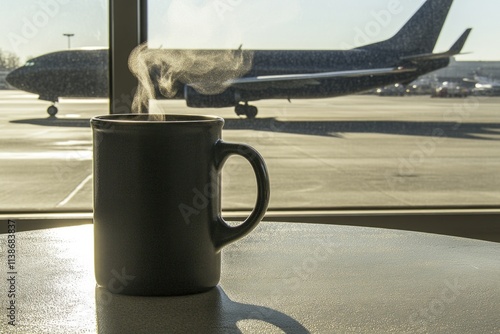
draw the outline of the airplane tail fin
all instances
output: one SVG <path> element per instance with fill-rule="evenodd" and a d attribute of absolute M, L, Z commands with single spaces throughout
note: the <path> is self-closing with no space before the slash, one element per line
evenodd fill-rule
<path fill-rule="evenodd" d="M 400 29 L 398 33 L 388 40 L 361 47 L 358 49 L 368 50 L 393 51 L 403 55 L 432 53 L 436 44 L 453 2 L 453 0 L 427 0 L 408 22 Z"/>

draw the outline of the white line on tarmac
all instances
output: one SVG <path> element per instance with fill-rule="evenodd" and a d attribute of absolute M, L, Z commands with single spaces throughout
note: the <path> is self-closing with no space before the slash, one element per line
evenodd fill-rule
<path fill-rule="evenodd" d="M 92 174 L 90 174 L 63 200 L 58 204 L 57 205 L 56 207 L 61 207 L 65 205 L 81 190 L 92 177 Z"/>
<path fill-rule="evenodd" d="M 67 103 L 85 104 L 102 103 L 108 103 L 109 101 L 109 99 L 101 98 L 79 99 L 64 98 L 60 100 L 60 104 Z"/>
<path fill-rule="evenodd" d="M 43 130 L 41 131 L 37 131 L 39 132 L 32 133 L 24 137 L 27 138 L 32 138 L 44 135 L 50 132 L 52 130 Z"/>
<path fill-rule="evenodd" d="M 25 94 L 17 92 L 18 93 L 8 93 L 4 95 L 5 100 L 6 99 L 8 98 L 19 99 L 21 98 L 26 99 L 30 99 L 28 98 L 37 99 L 38 97 L 38 96 L 34 94 L 29 94 L 27 93 Z"/>
<path fill-rule="evenodd" d="M 65 151 L 61 150 L 61 151 L 32 152 L 0 152 L 0 160 L 57 160 L 55 159 L 70 161 L 70 160 L 83 161 L 87 161 L 92 159 L 92 151 L 86 150 L 69 151 Z"/>

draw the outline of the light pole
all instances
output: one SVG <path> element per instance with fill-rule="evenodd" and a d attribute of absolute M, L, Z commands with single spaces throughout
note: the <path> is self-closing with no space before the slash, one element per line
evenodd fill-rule
<path fill-rule="evenodd" d="M 68 49 L 71 49 L 70 38 L 74 36 L 74 34 L 66 33 L 62 35 L 68 37 Z"/>

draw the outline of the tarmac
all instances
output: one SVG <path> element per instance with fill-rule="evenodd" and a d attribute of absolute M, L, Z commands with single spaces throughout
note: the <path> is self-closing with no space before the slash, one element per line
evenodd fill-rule
<path fill-rule="evenodd" d="M 500 200 L 500 97 L 471 97 L 464 99 L 433 99 L 427 96 L 397 97 L 382 97 L 367 95 L 355 95 L 331 99 L 286 101 L 282 100 L 257 101 L 253 104 L 259 108 L 257 119 L 249 120 L 236 116 L 232 108 L 216 109 L 193 109 L 186 107 L 184 101 L 150 101 L 150 112 L 218 115 L 226 119 L 223 135 L 225 141 L 250 144 L 260 152 L 267 163 L 271 180 L 271 209 L 397 208 L 454 208 L 499 207 Z M 92 207 L 92 141 L 89 121 L 91 117 L 108 113 L 110 102 L 106 99 L 60 99 L 58 116 L 51 118 L 45 113 L 49 103 L 22 91 L 0 90 L 0 212 L 73 211 L 90 211 Z M 223 169 L 223 209 L 228 210 L 243 210 L 251 208 L 255 201 L 255 179 L 248 163 L 241 157 L 231 157 Z"/>

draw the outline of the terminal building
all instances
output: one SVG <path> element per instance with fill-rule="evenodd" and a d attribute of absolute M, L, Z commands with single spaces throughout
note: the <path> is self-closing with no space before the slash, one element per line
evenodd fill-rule
<path fill-rule="evenodd" d="M 435 77 L 441 81 L 451 80 L 455 79 L 472 78 L 477 75 L 478 76 L 485 77 L 491 80 L 500 80 L 500 61 L 457 61 L 452 58 L 449 66 L 429 74 L 428 76 Z"/>
<path fill-rule="evenodd" d="M 379 88 L 365 92 L 384 96 L 424 95 L 437 96 L 438 91 L 455 92 L 451 95 L 458 97 L 464 97 L 469 95 L 500 96 L 500 91 L 497 83 L 500 83 L 500 61 L 457 61 L 452 58 L 448 67 L 435 71 L 425 75 L 408 85 L 397 84 Z M 478 83 L 489 84 L 494 82 L 495 87 L 486 89 L 476 87 Z M 442 97 L 450 96 L 450 94 L 445 94 Z"/>

